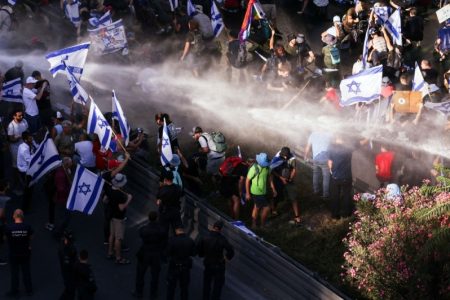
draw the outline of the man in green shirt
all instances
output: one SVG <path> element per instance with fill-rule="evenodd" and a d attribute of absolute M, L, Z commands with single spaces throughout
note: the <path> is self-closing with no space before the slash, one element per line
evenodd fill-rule
<path fill-rule="evenodd" d="M 272 189 L 274 196 L 276 196 L 276 192 L 270 173 L 269 167 L 270 163 L 266 153 L 261 153 L 256 156 L 256 163 L 251 166 L 247 174 L 246 183 L 246 200 L 249 201 L 253 198 L 254 204 L 252 212 L 252 227 L 253 229 L 257 227 L 257 219 L 261 209 L 261 213 L 260 226 L 263 227 L 267 218 L 270 209 L 267 194 L 267 183 L 269 183 Z"/>

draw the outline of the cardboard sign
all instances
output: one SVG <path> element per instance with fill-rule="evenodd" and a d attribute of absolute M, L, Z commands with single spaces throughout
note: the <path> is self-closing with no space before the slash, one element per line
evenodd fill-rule
<path fill-rule="evenodd" d="M 437 18 L 439 23 L 443 23 L 444 22 L 448 19 L 450 18 L 450 4 L 447 4 L 447 5 L 436 11 Z"/>
<path fill-rule="evenodd" d="M 394 104 L 394 110 L 399 113 L 417 113 L 419 110 L 422 103 L 422 93 L 419 91 L 395 91 L 392 100 Z"/>

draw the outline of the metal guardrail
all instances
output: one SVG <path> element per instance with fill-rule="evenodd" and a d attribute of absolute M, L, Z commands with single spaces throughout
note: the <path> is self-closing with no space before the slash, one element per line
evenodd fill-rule
<path fill-rule="evenodd" d="M 278 299 L 283 300 L 296 299 L 350 299 L 316 274 L 292 259 L 275 246 L 259 238 L 251 237 L 230 223 L 231 219 L 202 199 L 186 190 L 185 199 L 185 211 L 187 222 L 187 231 L 194 238 L 199 234 L 207 232 L 209 225 L 220 219 L 227 221 L 224 226 L 223 233 L 236 250 L 236 256 L 227 267 L 227 273 L 237 276 L 242 287 L 255 291 L 261 296 L 257 299 Z M 157 172 L 143 161 L 137 158 L 130 161 L 127 173 L 133 188 L 149 195 L 151 183 L 159 179 Z"/>

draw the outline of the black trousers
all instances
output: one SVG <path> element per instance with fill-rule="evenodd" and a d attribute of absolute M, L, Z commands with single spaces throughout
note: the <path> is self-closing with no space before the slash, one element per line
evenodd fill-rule
<path fill-rule="evenodd" d="M 204 272 L 203 283 L 203 300 L 219 300 L 221 294 L 222 288 L 225 282 L 225 266 L 221 265 L 214 265 L 212 266 L 205 266 Z"/>
<path fill-rule="evenodd" d="M 351 216 L 353 208 L 352 197 L 352 179 L 339 180 L 341 179 L 336 179 L 332 177 L 330 181 L 330 189 L 331 211 L 333 218 L 346 217 Z"/>
<path fill-rule="evenodd" d="M 26 175 L 26 173 L 22 172 L 20 172 L 21 179 L 22 179 L 25 185 L 24 188 L 22 199 L 22 205 L 21 207 L 24 212 L 28 212 L 31 208 L 31 203 L 33 195 L 34 186 L 29 187 L 29 183 L 31 180 L 31 176 Z"/>
<path fill-rule="evenodd" d="M 148 268 L 150 268 L 151 276 L 150 291 L 150 295 L 154 298 L 157 294 L 158 290 L 159 276 L 161 268 L 161 255 L 152 255 L 152 256 L 144 254 L 142 258 L 138 259 L 137 263 L 136 276 L 136 289 L 135 289 L 137 293 L 142 294 L 144 285 L 145 278 L 145 274 Z"/>
<path fill-rule="evenodd" d="M 175 292 L 178 281 L 180 286 L 180 300 L 187 300 L 189 293 L 188 291 L 190 279 L 190 268 L 185 265 L 173 265 L 169 264 L 167 279 L 168 284 L 167 289 L 167 300 L 173 300 L 175 296 Z"/>
<path fill-rule="evenodd" d="M 64 285 L 64 289 L 62 294 L 59 299 L 62 300 L 71 300 L 75 299 L 76 284 L 75 283 L 75 275 L 73 270 L 62 270 L 62 274 Z"/>
<path fill-rule="evenodd" d="M 30 267 L 30 256 L 10 256 L 11 282 L 11 293 L 15 293 L 19 291 L 19 273 L 22 272 L 23 281 L 25 288 L 26 292 L 32 292 L 32 287 Z"/>
<path fill-rule="evenodd" d="M 182 225 L 180 210 L 180 208 L 172 207 L 164 207 L 160 209 L 160 216 L 159 218 L 160 224 L 163 228 L 167 235 L 168 237 L 169 235 L 169 230 L 171 229 L 174 235 L 175 233 L 175 228 Z"/>

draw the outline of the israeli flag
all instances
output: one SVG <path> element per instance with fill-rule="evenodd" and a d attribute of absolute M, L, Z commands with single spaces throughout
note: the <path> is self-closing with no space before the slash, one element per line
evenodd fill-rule
<path fill-rule="evenodd" d="M 81 165 L 77 165 L 77 167 L 66 206 L 67 209 L 71 211 L 79 211 L 86 214 L 91 215 L 97 204 L 103 188 L 104 182 L 102 177 L 86 169 Z"/>
<path fill-rule="evenodd" d="M 58 73 L 66 73 L 66 66 L 73 74 L 78 81 L 80 81 L 89 48 L 91 43 L 85 43 L 58 50 L 47 54 L 45 58 L 49 61 L 50 65 L 50 71 L 54 78 Z"/>
<path fill-rule="evenodd" d="M 173 13 L 175 10 L 179 5 L 179 4 L 178 0 L 168 0 L 169 2 L 170 8 Z"/>
<path fill-rule="evenodd" d="M 421 91 L 422 93 L 422 97 L 423 97 L 429 93 L 429 86 L 427 82 L 425 82 L 423 75 L 417 62 L 415 64 L 415 70 L 412 85 L 412 90 L 415 91 Z"/>
<path fill-rule="evenodd" d="M 388 20 L 391 13 L 391 8 L 386 6 L 383 6 L 379 7 L 374 7 L 374 12 L 376 16 L 377 16 L 381 23 L 380 25 L 382 25 Z"/>
<path fill-rule="evenodd" d="M 31 176 L 30 186 L 37 182 L 41 178 L 46 174 L 55 168 L 61 165 L 61 161 L 60 156 L 54 143 L 50 136 L 48 130 L 43 140 L 40 144 L 38 148 L 35 152 L 31 158 L 28 170 L 27 171 L 27 175 Z"/>
<path fill-rule="evenodd" d="M 116 97 L 114 89 L 112 92 L 112 118 L 118 121 L 121 133 L 125 142 L 125 146 L 127 146 L 129 142 L 130 130 L 130 128 L 127 122 L 127 120 L 124 114 L 121 106 L 117 98 Z"/>
<path fill-rule="evenodd" d="M 447 116 L 449 116 L 450 114 L 450 101 L 443 102 L 439 103 L 435 103 L 427 101 L 428 102 L 425 102 L 424 106 L 430 109 L 433 109 L 442 113 Z"/>
<path fill-rule="evenodd" d="M 400 9 L 398 9 L 391 15 L 385 23 L 385 26 L 388 31 L 391 35 L 395 44 L 401 46 L 402 46 L 402 35 L 401 26 L 402 26 L 400 13 Z"/>
<path fill-rule="evenodd" d="M 64 0 L 63 4 L 63 8 L 66 16 L 72 23 L 77 29 L 80 26 L 81 22 L 79 11 L 80 2 L 77 0 L 71 0 L 73 1 L 68 0 Z"/>
<path fill-rule="evenodd" d="M 214 37 L 217 37 L 221 32 L 224 28 L 224 23 L 221 15 L 214 1 L 212 1 L 211 12 L 211 21 L 214 34 Z"/>
<path fill-rule="evenodd" d="M 164 118 L 164 124 L 162 137 L 161 146 L 161 162 L 163 166 L 167 165 L 172 160 L 173 156 L 170 139 L 168 132 L 168 129 L 166 124 L 166 120 Z"/>
<path fill-rule="evenodd" d="M 88 21 L 91 26 L 95 28 L 103 27 L 108 25 L 112 24 L 112 20 L 111 16 L 110 11 L 107 11 L 104 15 L 99 18 L 95 17 L 90 18 Z"/>
<path fill-rule="evenodd" d="M 112 134 L 112 130 L 109 124 L 93 100 L 91 103 L 88 119 L 87 128 L 87 134 L 92 134 L 94 133 L 98 135 L 101 146 L 101 148 L 105 150 L 109 149 L 111 141 Z"/>
<path fill-rule="evenodd" d="M 80 83 L 70 70 L 71 69 L 66 69 L 66 74 L 68 79 L 70 91 L 73 97 L 74 102 L 84 105 L 86 105 L 86 104 L 88 100 L 88 94 L 80 84 Z"/>
<path fill-rule="evenodd" d="M 21 78 L 17 78 L 10 81 L 4 83 L 2 89 L 2 100 L 10 102 L 17 102 L 21 103 L 23 102 L 22 97 L 22 83 Z"/>
<path fill-rule="evenodd" d="M 194 5 L 193 5 L 191 0 L 187 0 L 187 15 L 190 17 L 192 17 L 197 14 L 197 12 Z"/>
<path fill-rule="evenodd" d="M 16 4 L 16 0 L 8 0 L 8 4 L 11 4 L 9 5 L 14 6 Z"/>
<path fill-rule="evenodd" d="M 340 102 L 341 106 L 348 106 L 360 102 L 365 102 L 367 103 L 379 98 L 381 93 L 382 73 L 382 65 L 364 70 L 357 74 L 349 77 L 341 81 L 340 85 L 341 97 Z"/>

